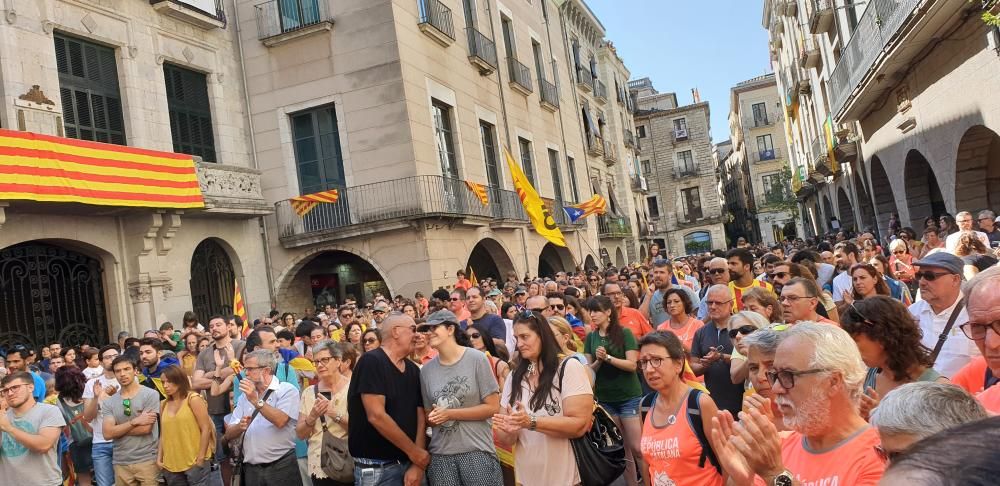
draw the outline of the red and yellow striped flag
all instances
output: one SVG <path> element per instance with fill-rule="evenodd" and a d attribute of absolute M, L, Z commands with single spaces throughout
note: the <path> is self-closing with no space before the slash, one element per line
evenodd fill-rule
<path fill-rule="evenodd" d="M 307 215 L 318 203 L 336 203 L 339 197 L 339 193 L 337 189 L 324 191 L 296 197 L 291 199 L 291 205 L 296 214 L 301 217 Z"/>
<path fill-rule="evenodd" d="M 234 291 L 233 314 L 240 317 L 243 321 L 243 329 L 241 329 L 241 333 L 245 338 L 249 331 L 250 324 L 248 320 L 244 302 L 238 280 L 234 280 Z"/>
<path fill-rule="evenodd" d="M 485 185 L 469 181 L 464 181 L 469 188 L 479 199 L 483 206 L 487 206 L 489 201 L 488 198 L 488 194 Z"/>
<path fill-rule="evenodd" d="M 0 130 L 0 200 L 27 200 L 53 202 L 72 202 L 96 205 L 162 208 L 204 208 L 204 203 L 193 159 L 190 155 L 155 151 L 132 147 L 51 136 L 11 130 Z"/>

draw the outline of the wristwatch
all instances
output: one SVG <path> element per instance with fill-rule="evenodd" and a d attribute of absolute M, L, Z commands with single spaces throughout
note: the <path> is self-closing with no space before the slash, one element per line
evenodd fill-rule
<path fill-rule="evenodd" d="M 264 402 L 263 398 L 259 398 L 261 399 L 258 399 L 255 405 L 257 409 L 259 409 L 263 407 L 265 404 L 265 400 Z"/>
<path fill-rule="evenodd" d="M 772 481 L 772 486 L 793 486 L 793 479 L 790 472 L 786 470 L 777 475 Z"/>
<path fill-rule="evenodd" d="M 530 416 L 529 426 L 529 430 L 534 431 L 536 430 L 537 426 L 537 417 L 533 415 Z"/>
<path fill-rule="evenodd" d="M 609 354 L 604 358 L 604 361 L 610 363 L 613 357 Z"/>

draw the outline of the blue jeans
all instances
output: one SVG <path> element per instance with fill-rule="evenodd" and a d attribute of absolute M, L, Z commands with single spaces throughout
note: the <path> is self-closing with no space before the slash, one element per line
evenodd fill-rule
<path fill-rule="evenodd" d="M 226 450 L 226 441 L 222 439 L 225 433 L 225 418 L 226 414 L 209 414 L 216 431 L 216 439 L 217 449 L 214 457 L 215 461 L 221 464 L 227 457 Z"/>
<path fill-rule="evenodd" d="M 404 462 L 383 467 L 376 467 L 355 463 L 355 486 L 403 486 L 405 473 L 409 468 L 410 464 L 409 460 Z"/>
<path fill-rule="evenodd" d="M 97 486 L 114 486 L 115 482 L 115 478 L 112 461 L 113 457 L 113 444 L 110 442 L 93 443 L 92 446 L 91 456 L 93 460 L 94 482 Z"/>
<path fill-rule="evenodd" d="M 599 401 L 599 405 L 603 407 L 608 414 L 613 417 L 630 418 L 639 416 L 640 408 L 642 398 L 641 396 L 630 399 L 624 401 L 610 402 Z"/>

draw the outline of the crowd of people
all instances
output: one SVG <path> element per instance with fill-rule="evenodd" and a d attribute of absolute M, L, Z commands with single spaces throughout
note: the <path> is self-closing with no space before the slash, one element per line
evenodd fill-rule
<path fill-rule="evenodd" d="M 115 343 L 93 346 L 54 342 L 35 350 L 21 345 L 4 350 L 0 384 L 0 476 L 5 484 L 72 485 L 414 485 L 552 486 L 590 484 L 579 469 L 573 441 L 592 429 L 597 406 L 613 420 L 627 459 L 618 481 L 626 485 L 740 485 L 993 484 L 1000 473 L 989 443 L 1000 434 L 1000 387 L 1000 268 L 991 250 L 1000 237 L 992 213 L 983 212 L 976 227 L 969 212 L 929 221 L 921 240 L 894 221 L 886 237 L 840 233 L 829 240 L 790 240 L 766 249 L 741 241 L 731 250 L 671 259 L 655 245 L 643 261 L 626 267 L 561 272 L 542 278 L 498 276 L 473 282 L 460 270 L 454 285 L 412 298 L 376 296 L 362 305 L 353 300 L 300 314 L 274 311 L 249 323 L 233 315 L 184 315 L 179 326 L 167 323 L 138 337 L 121 331 Z"/>

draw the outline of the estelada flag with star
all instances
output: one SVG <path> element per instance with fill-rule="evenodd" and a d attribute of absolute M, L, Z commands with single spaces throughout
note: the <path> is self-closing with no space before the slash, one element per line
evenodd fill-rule
<path fill-rule="evenodd" d="M 505 146 L 504 153 L 511 175 L 515 189 L 528 217 L 537 233 L 555 245 L 562 247 L 566 247 L 565 238 L 548 209 L 523 172 L 520 166 L 513 158 Z"/>
<path fill-rule="evenodd" d="M 606 210 L 607 202 L 605 198 L 599 194 L 595 194 L 590 200 L 571 206 L 567 206 L 563 208 L 571 222 L 575 222 L 579 219 L 594 214 L 605 214 Z"/>
<path fill-rule="evenodd" d="M 321 203 L 336 203 L 339 197 L 339 193 L 337 189 L 325 191 L 291 198 L 291 205 L 296 214 L 301 217 L 306 215 L 317 205 Z"/>

